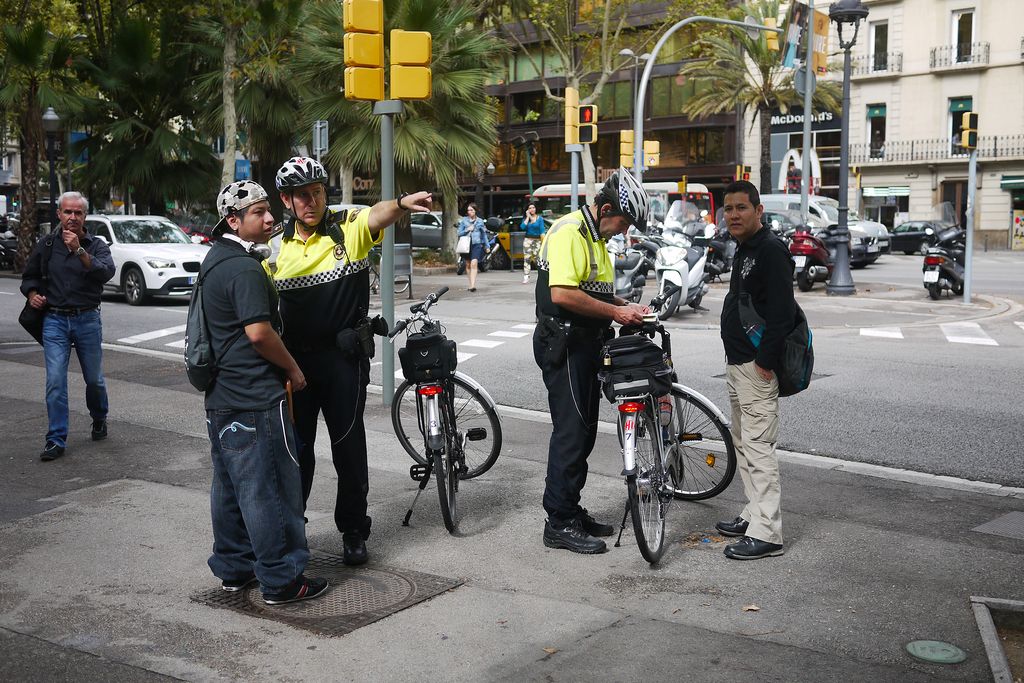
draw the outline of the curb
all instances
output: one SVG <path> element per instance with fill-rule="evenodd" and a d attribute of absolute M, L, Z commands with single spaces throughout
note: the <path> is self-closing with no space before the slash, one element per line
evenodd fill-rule
<path fill-rule="evenodd" d="M 414 266 L 412 272 L 414 276 L 427 276 L 454 273 L 457 271 L 457 266 L 453 265 L 448 265 L 444 266 L 432 266 L 428 267 L 424 266 Z"/>

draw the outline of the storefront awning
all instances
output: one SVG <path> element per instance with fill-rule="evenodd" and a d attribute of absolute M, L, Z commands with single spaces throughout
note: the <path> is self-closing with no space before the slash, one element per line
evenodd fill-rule
<path fill-rule="evenodd" d="M 1020 175 L 1003 175 L 1000 182 L 1000 189 L 1007 190 L 1024 189 L 1024 176 Z"/>
<path fill-rule="evenodd" d="M 910 186 L 893 186 L 891 187 L 865 187 L 862 191 L 864 197 L 881 197 L 910 196 Z"/>
<path fill-rule="evenodd" d="M 950 112 L 956 113 L 972 111 L 972 98 L 968 97 L 966 98 L 954 98 L 950 99 Z"/>
<path fill-rule="evenodd" d="M 869 105 L 868 110 L 867 117 L 868 119 L 879 118 L 886 118 L 886 104 L 876 104 L 874 105 Z"/>

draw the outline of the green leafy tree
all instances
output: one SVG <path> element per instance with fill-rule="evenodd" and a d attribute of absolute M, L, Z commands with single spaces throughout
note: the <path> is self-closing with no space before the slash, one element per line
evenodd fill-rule
<path fill-rule="evenodd" d="M 72 62 L 72 44 L 68 39 L 51 35 L 44 20 L 39 20 L 26 25 L 13 24 L 5 25 L 0 33 L 2 37 L 4 83 L 0 89 L 0 107 L 9 114 L 17 132 L 21 162 L 21 218 L 15 267 L 21 272 L 37 237 L 36 203 L 38 198 L 40 159 L 43 147 L 42 113 L 49 105 L 67 112 L 67 97 L 74 85 L 70 67 Z"/>
<path fill-rule="evenodd" d="M 779 53 L 768 49 L 766 37 L 763 33 L 752 39 L 741 31 L 729 36 L 711 36 L 706 39 L 706 56 L 685 64 L 680 71 L 681 75 L 695 82 L 696 94 L 683 105 L 683 112 L 692 117 L 698 118 L 738 109 L 745 114 L 753 109 L 752 125 L 759 124 L 760 138 L 759 172 L 761 192 L 771 192 L 770 114 L 774 107 L 786 112 L 792 106 L 802 104 L 803 98 L 794 89 L 792 69 L 782 67 Z M 837 109 L 841 95 L 839 85 L 831 81 L 819 81 L 814 96 L 814 105 L 819 108 Z M 779 0 L 759 0 L 743 6 L 744 12 L 763 24 L 765 18 L 777 18 L 779 11 Z"/>

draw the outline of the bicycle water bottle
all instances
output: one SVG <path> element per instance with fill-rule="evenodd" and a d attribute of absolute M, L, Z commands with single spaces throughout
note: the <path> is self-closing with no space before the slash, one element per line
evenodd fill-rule
<path fill-rule="evenodd" d="M 659 419 L 661 426 L 666 427 L 670 425 L 672 420 L 672 411 L 673 409 L 671 395 L 666 395 L 658 398 L 659 410 Z"/>

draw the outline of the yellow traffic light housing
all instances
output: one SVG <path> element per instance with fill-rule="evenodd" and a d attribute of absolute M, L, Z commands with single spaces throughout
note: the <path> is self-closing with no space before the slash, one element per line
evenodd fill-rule
<path fill-rule="evenodd" d="M 978 140 L 978 114 L 971 112 L 964 112 L 961 121 L 961 147 L 966 149 L 973 150 L 977 148 Z"/>
<path fill-rule="evenodd" d="M 577 117 L 579 104 L 578 89 L 571 87 L 565 87 L 565 110 L 564 141 L 566 145 L 570 145 L 579 144 L 578 125 Z"/>
<path fill-rule="evenodd" d="M 432 56 L 432 38 L 429 32 L 392 29 L 390 37 L 391 56 L 390 79 L 390 94 L 392 99 L 408 100 L 415 99 L 429 99 L 432 89 L 432 73 L 430 67 Z"/>
<path fill-rule="evenodd" d="M 766 46 L 769 51 L 776 52 L 780 52 L 779 33 L 774 30 L 765 31 Z M 771 29 L 775 29 L 777 26 L 777 19 L 773 17 L 768 17 L 763 20 L 763 25 Z"/>
<path fill-rule="evenodd" d="M 626 168 L 632 168 L 634 164 L 634 130 L 622 130 L 620 133 L 619 156 L 620 155 L 619 165 Z"/>
<path fill-rule="evenodd" d="M 597 106 L 592 104 L 587 105 L 579 105 L 577 121 L 578 125 L 578 142 L 581 144 L 591 144 L 597 142 Z"/>
<path fill-rule="evenodd" d="M 645 140 L 643 144 L 645 165 L 649 167 L 658 166 L 660 163 L 660 141 L 654 140 Z"/>
<path fill-rule="evenodd" d="M 682 175 L 681 179 L 677 183 L 677 188 L 680 194 L 686 195 L 687 191 L 688 180 L 687 175 Z"/>
<path fill-rule="evenodd" d="M 344 85 L 346 99 L 353 100 L 379 101 L 384 99 L 384 77 L 383 4 L 382 0 L 343 0 L 343 26 L 346 32 L 343 39 L 345 64 Z"/>

